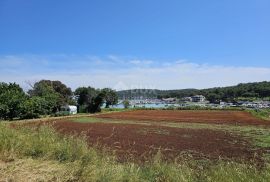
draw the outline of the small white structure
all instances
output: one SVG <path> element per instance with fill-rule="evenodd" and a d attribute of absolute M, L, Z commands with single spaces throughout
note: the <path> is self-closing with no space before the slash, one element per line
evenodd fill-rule
<path fill-rule="evenodd" d="M 64 111 L 69 112 L 69 114 L 77 114 L 77 106 L 71 105 L 65 105 L 67 106 L 62 106 L 61 109 L 61 111 L 63 111 L 66 112 Z"/>
<path fill-rule="evenodd" d="M 181 101 L 192 102 L 192 98 L 190 97 L 185 97 L 181 98 Z"/>
<path fill-rule="evenodd" d="M 192 102 L 203 102 L 207 99 L 202 95 L 197 95 L 190 97 L 192 98 Z"/>

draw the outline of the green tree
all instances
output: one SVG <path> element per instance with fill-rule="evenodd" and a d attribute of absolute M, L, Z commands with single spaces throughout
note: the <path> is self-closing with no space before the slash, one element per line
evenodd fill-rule
<path fill-rule="evenodd" d="M 87 105 L 92 102 L 92 100 L 97 94 L 95 88 L 89 87 L 80 87 L 76 89 L 74 93 L 77 98 L 78 105 Z"/>
<path fill-rule="evenodd" d="M 18 84 L 14 83 L 10 83 L 8 84 L 4 83 L 0 83 L 0 117 L 6 120 L 8 120 L 6 119 L 12 120 L 15 118 L 16 118 L 20 117 L 21 113 L 21 108 L 22 104 L 26 99 L 26 95 L 23 90 Z"/>
<path fill-rule="evenodd" d="M 118 96 L 116 92 L 116 91 L 113 90 L 109 88 L 105 88 L 100 91 L 103 93 L 104 100 L 106 105 L 104 106 L 107 108 L 109 108 L 110 105 L 114 105 L 118 103 Z"/>
<path fill-rule="evenodd" d="M 75 90 L 75 94 L 77 98 L 77 102 L 79 106 L 79 111 L 82 112 L 86 112 L 90 113 L 99 112 L 104 100 L 104 93 L 97 89 L 95 89 L 91 87 L 80 87 Z"/>
<path fill-rule="evenodd" d="M 216 93 L 210 93 L 207 95 L 207 99 L 212 103 L 215 103 L 220 101 L 220 95 L 219 95 Z"/>
<path fill-rule="evenodd" d="M 21 114 L 20 118 L 22 119 L 26 119 L 39 118 L 41 115 L 45 115 L 51 112 L 48 109 L 48 105 L 47 101 L 43 98 L 41 97 L 35 96 L 30 98 L 29 98 L 22 103 L 21 110 Z"/>
<path fill-rule="evenodd" d="M 42 80 L 36 83 L 35 83 L 32 89 L 28 91 L 29 95 L 32 97 L 36 96 L 44 98 L 47 102 L 46 101 L 47 104 L 46 109 L 51 112 L 49 113 L 54 113 L 61 109 L 59 108 L 64 105 L 69 104 L 70 101 L 71 103 L 71 98 L 72 94 L 71 90 L 59 81 Z"/>
<path fill-rule="evenodd" d="M 123 103 L 125 109 L 129 108 L 130 107 L 130 103 L 129 100 L 124 100 Z"/>

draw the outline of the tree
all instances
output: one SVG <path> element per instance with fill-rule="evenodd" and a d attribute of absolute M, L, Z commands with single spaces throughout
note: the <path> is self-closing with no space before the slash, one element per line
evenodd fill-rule
<path fill-rule="evenodd" d="M 22 109 L 20 118 L 23 119 L 27 119 L 38 118 L 42 115 L 44 115 L 50 113 L 50 111 L 48 109 L 48 105 L 47 101 L 43 98 L 41 97 L 36 96 L 29 98 L 23 102 L 21 107 Z"/>
<path fill-rule="evenodd" d="M 99 112 L 101 111 L 101 107 L 104 101 L 104 97 L 103 93 L 99 92 L 101 93 L 98 93 L 97 95 L 93 100 L 91 104 L 91 108 L 90 106 L 89 111 L 91 113 Z"/>
<path fill-rule="evenodd" d="M 0 83 L 0 118 L 12 120 L 15 118 L 20 117 L 21 113 L 21 108 L 22 104 L 26 99 L 26 95 L 23 90 L 18 84 L 14 83 L 10 83 L 8 84 L 4 83 Z"/>
<path fill-rule="evenodd" d="M 73 103 L 72 94 L 72 93 L 71 89 L 66 86 L 66 85 L 59 81 L 43 80 L 40 81 L 35 83 L 32 89 L 28 91 L 28 92 L 31 97 L 36 96 L 42 97 L 48 101 L 48 107 L 53 111 L 51 112 L 55 112 L 59 110 L 61 106 L 68 104 Z"/>
<path fill-rule="evenodd" d="M 96 97 L 97 94 L 95 88 L 89 87 L 80 87 L 76 89 L 74 93 L 77 98 L 78 105 L 85 105 L 89 104 L 92 100 L 93 97 Z"/>
<path fill-rule="evenodd" d="M 129 100 L 124 100 L 123 103 L 125 109 L 129 108 L 130 107 L 130 103 Z"/>
<path fill-rule="evenodd" d="M 104 99 L 104 93 L 103 93 L 99 90 L 95 89 L 91 87 L 80 87 L 75 90 L 75 94 L 77 98 L 77 102 L 79 106 L 79 111 L 82 112 L 86 112 L 91 113 L 98 112 L 101 110 L 100 108 L 103 103 Z"/>
<path fill-rule="evenodd" d="M 46 105 L 45 107 L 49 114 L 57 112 L 62 104 L 61 101 L 60 94 L 56 92 L 55 91 L 52 86 L 47 84 L 48 83 L 42 82 L 38 82 L 34 84 L 34 88 L 33 89 L 28 91 L 30 97 L 40 97 L 46 100 Z"/>
<path fill-rule="evenodd" d="M 215 103 L 220 101 L 220 96 L 218 94 L 214 93 L 209 93 L 207 96 L 207 98 L 211 103 Z"/>
<path fill-rule="evenodd" d="M 72 92 L 71 89 L 64 84 L 60 81 L 43 80 L 39 80 L 41 81 L 35 83 L 31 90 L 29 91 L 30 95 L 31 93 L 35 95 L 36 94 L 38 93 L 38 90 L 34 89 L 40 85 L 46 85 L 52 87 L 54 91 L 60 94 L 63 99 L 67 102 L 71 97 L 72 96 Z"/>
<path fill-rule="evenodd" d="M 107 108 L 109 108 L 110 105 L 114 105 L 118 103 L 118 96 L 116 92 L 116 91 L 113 90 L 109 88 L 105 88 L 101 91 L 103 94 L 104 100 L 106 105 L 104 106 Z"/>

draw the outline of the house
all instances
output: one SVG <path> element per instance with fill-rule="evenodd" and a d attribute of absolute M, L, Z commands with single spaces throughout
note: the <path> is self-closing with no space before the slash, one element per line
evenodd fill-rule
<path fill-rule="evenodd" d="M 181 101 L 192 102 L 192 98 L 190 97 L 185 97 L 181 98 Z"/>
<path fill-rule="evenodd" d="M 77 106 L 71 105 L 66 105 L 61 107 L 61 112 L 68 112 L 70 114 L 77 114 Z"/>
<path fill-rule="evenodd" d="M 207 99 L 202 95 L 197 95 L 190 97 L 192 98 L 192 102 L 203 102 Z"/>

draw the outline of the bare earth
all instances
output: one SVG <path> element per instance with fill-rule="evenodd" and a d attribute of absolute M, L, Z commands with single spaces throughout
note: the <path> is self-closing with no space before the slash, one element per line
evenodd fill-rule
<path fill-rule="evenodd" d="M 127 120 L 137 120 L 158 121 L 181 122 L 203 123 L 222 124 L 250 125 L 270 125 L 270 123 L 254 117 L 249 113 L 242 111 L 188 111 L 182 110 L 177 111 L 173 110 L 138 110 L 134 111 L 122 112 L 117 112 L 97 115 L 96 118 L 120 119 Z"/>
<path fill-rule="evenodd" d="M 162 126 L 160 123 L 176 123 L 180 122 L 193 123 L 222 124 L 243 125 L 264 125 L 269 128 L 269 123 L 254 117 L 249 113 L 238 111 L 182 111 L 160 110 L 138 110 L 134 111 L 109 113 L 96 115 L 91 117 L 100 118 L 104 122 L 91 122 L 87 123 L 74 122 L 72 118 L 63 119 L 53 122 L 53 127 L 62 134 L 77 134 L 84 133 L 87 137 L 87 141 L 90 146 L 98 145 L 102 147 L 106 147 L 111 151 L 115 152 L 119 161 L 136 160 L 134 161 L 143 162 L 147 161 L 155 155 L 160 150 L 166 160 L 174 160 L 178 157 L 186 154 L 190 154 L 195 158 L 201 159 L 204 158 L 216 160 L 220 158 L 226 159 L 241 160 L 249 161 L 254 159 L 260 162 L 260 158 L 268 149 L 259 149 L 255 147 L 248 138 L 245 138 L 235 133 L 222 130 L 218 130 L 201 128 L 182 128 Z M 121 123 L 112 123 L 111 120 L 124 121 L 132 120 L 133 124 Z M 138 121 L 144 121 L 147 125 Z M 33 123 L 35 126 L 38 122 Z"/>

